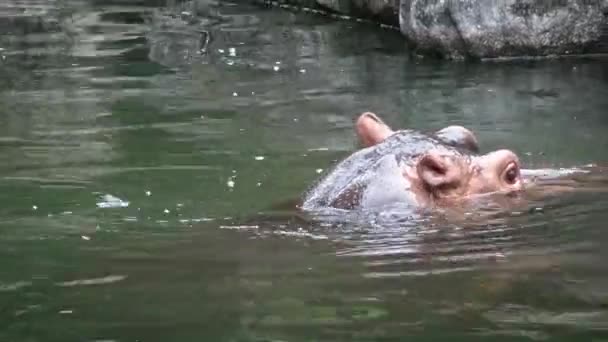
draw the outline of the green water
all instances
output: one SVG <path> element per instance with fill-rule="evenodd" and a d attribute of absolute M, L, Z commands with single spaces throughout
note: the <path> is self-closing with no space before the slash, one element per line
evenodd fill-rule
<path fill-rule="evenodd" d="M 519 153 L 526 167 L 569 167 L 608 162 L 608 59 L 506 63 L 456 64 L 410 59 L 398 33 L 373 26 L 230 2 L 192 4 L 177 1 L 7 0 L 0 8 L 0 341 L 328 341 L 551 340 L 608 341 L 607 194 L 599 193 L 572 194 L 541 203 L 537 211 L 511 214 L 506 222 L 470 227 L 445 223 L 436 227 L 332 226 L 295 220 L 289 210 L 259 217 L 258 213 L 298 197 L 330 164 L 356 148 L 351 122 L 361 111 L 374 110 L 393 126 L 435 130 L 449 124 L 463 124 L 476 132 L 485 151 L 506 146 Z"/>

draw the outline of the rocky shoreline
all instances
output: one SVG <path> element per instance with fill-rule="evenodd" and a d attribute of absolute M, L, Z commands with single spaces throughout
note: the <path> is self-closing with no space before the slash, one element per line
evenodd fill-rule
<path fill-rule="evenodd" d="M 416 54 L 449 59 L 481 59 L 546 58 L 554 57 L 598 55 L 608 54 L 608 0 L 412 0 L 284 0 L 278 3 L 305 8 L 330 11 L 339 14 L 368 19 L 378 23 L 398 28 L 406 41 Z"/>

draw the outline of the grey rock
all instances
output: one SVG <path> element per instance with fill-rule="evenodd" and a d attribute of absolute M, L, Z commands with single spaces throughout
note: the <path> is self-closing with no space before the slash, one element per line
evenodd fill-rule
<path fill-rule="evenodd" d="M 437 54 L 444 57 L 453 58 L 471 57 L 476 58 L 564 55 L 600 52 L 607 39 L 608 13 L 608 0 L 421 0 L 400 0 L 399 24 L 401 31 L 418 51 L 424 54 Z"/>

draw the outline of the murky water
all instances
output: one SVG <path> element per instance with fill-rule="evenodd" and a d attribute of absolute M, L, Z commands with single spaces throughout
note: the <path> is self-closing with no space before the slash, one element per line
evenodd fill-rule
<path fill-rule="evenodd" d="M 374 110 L 395 127 L 440 128 L 449 124 L 462 124 L 476 131 L 485 151 L 506 146 L 518 152 L 528 168 L 581 166 L 608 162 L 608 62 L 603 59 L 470 65 L 411 60 L 397 32 L 368 25 L 234 3 L 184 3 L 176 1 L 8 0 L 0 4 L 0 341 L 145 341 L 510 340 L 600 340 L 608 338 L 607 192 L 577 192 L 551 198 L 492 220 L 394 220 L 383 226 L 381 217 L 359 224 L 304 222 L 288 209 L 269 210 L 299 196 L 330 164 L 356 148 L 351 122 L 361 111 Z"/>

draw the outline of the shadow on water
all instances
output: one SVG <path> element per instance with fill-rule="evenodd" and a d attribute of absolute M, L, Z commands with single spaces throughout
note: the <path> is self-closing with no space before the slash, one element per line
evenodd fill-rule
<path fill-rule="evenodd" d="M 307 220 L 292 209 L 266 211 L 277 203 L 297 197 L 326 169 L 355 149 L 352 120 L 364 110 L 379 112 L 393 126 L 433 130 L 452 124 L 465 125 L 477 133 L 484 151 L 507 146 L 520 154 L 526 168 L 572 168 L 607 160 L 607 65 L 604 60 L 533 61 L 522 63 L 451 64 L 408 60 L 399 33 L 372 26 L 239 3 L 203 1 L 9 1 L 0 4 L 0 232 L 0 338 L 4 341 L 329 340 L 485 340 L 591 339 L 606 337 L 607 305 L 604 225 L 608 201 L 603 174 L 575 180 L 578 190 L 532 200 L 516 210 L 477 212 L 455 219 L 448 213 L 413 218 L 393 217 L 387 211 L 359 220 Z M 548 184 L 567 188 L 572 183 Z"/>

